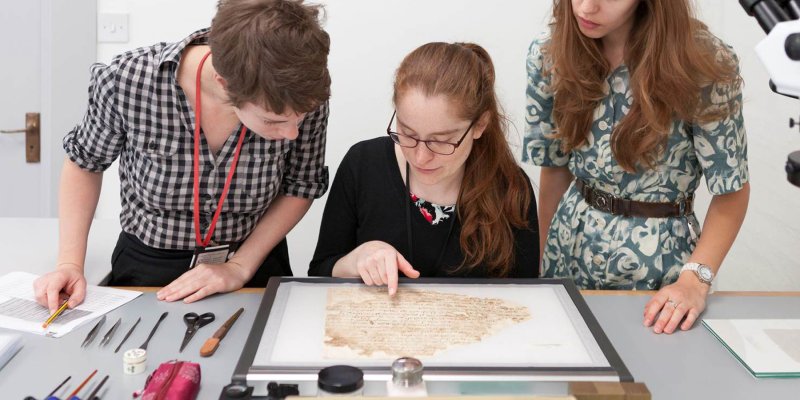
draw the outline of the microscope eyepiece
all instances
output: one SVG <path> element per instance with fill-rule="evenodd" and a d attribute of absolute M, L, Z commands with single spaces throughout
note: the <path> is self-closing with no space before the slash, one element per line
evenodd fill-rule
<path fill-rule="evenodd" d="M 750 16 L 754 16 L 757 20 L 759 24 L 766 33 L 769 33 L 774 27 L 778 23 L 791 20 L 789 14 L 774 0 L 740 0 L 740 4 Z M 798 11 L 800 11 L 800 5 L 796 4 L 797 0 L 790 0 L 790 2 L 798 6 Z"/>

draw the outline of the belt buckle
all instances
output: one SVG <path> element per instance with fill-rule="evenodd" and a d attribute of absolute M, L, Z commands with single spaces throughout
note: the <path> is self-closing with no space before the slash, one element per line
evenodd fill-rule
<path fill-rule="evenodd" d="M 683 200 L 681 201 L 679 201 L 678 204 L 679 216 L 685 216 L 686 214 L 686 207 L 687 201 Z"/>
<path fill-rule="evenodd" d="M 595 190 L 594 189 L 592 199 L 592 206 L 597 209 L 604 212 L 613 213 L 612 210 L 613 199 L 611 195 L 607 193 Z"/>

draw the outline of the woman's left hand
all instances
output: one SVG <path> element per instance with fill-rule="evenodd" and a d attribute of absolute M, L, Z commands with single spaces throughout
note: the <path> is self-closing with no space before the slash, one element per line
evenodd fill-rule
<path fill-rule="evenodd" d="M 680 324 L 680 329 L 685 331 L 691 328 L 699 316 L 705 309 L 707 296 L 710 288 L 707 284 L 701 282 L 692 273 L 685 273 L 680 276 L 677 282 L 661 288 L 645 306 L 644 319 L 644 326 L 648 327 L 653 325 L 653 331 L 658 334 L 663 333 L 672 334 Z"/>
<path fill-rule="evenodd" d="M 233 291 L 242 288 L 250 278 L 247 270 L 238 263 L 229 261 L 223 264 L 200 264 L 186 272 L 168 285 L 157 292 L 157 299 L 170 302 L 183 299 L 185 303 L 190 303 L 216 293 Z"/>

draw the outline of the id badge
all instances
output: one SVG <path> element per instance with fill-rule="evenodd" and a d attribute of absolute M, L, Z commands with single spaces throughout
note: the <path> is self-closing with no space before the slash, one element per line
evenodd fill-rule
<path fill-rule="evenodd" d="M 231 245 L 217 245 L 219 246 L 205 247 L 197 247 L 194 252 L 189 268 L 193 268 L 199 264 L 221 264 L 227 261 L 231 253 Z"/>

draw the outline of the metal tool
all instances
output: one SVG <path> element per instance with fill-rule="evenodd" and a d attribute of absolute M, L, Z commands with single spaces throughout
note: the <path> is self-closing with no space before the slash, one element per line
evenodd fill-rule
<path fill-rule="evenodd" d="M 119 318 L 116 322 L 103 337 L 98 345 L 102 347 L 108 344 L 119 326 L 121 322 L 121 318 Z"/>
<path fill-rule="evenodd" d="M 96 336 L 99 330 L 106 320 L 106 316 L 104 314 L 101 319 L 98 322 L 92 329 L 88 334 L 82 344 L 81 347 L 85 347 L 89 345 L 93 340 Z"/>
<path fill-rule="evenodd" d="M 48 398 L 52 396 L 65 384 L 71 379 L 71 376 L 69 376 L 60 384 L 51 392 L 45 397 Z"/>
<path fill-rule="evenodd" d="M 183 319 L 187 327 L 184 338 L 180 347 L 180 352 L 182 352 L 195 333 L 202 327 L 214 321 L 216 316 L 213 313 L 209 312 L 198 315 L 197 313 L 191 312 L 184 315 Z"/>
<path fill-rule="evenodd" d="M 54 397 L 54 394 L 71 379 L 71 376 L 69 376 L 63 381 L 45 397 L 42 399 L 44 400 L 59 399 L 56 397 Z M 26 400 L 37 400 L 35 397 L 31 396 L 27 396 L 23 399 Z"/>
<path fill-rule="evenodd" d="M 109 375 L 105 375 L 105 376 L 100 382 L 93 390 L 85 399 L 88 400 L 93 400 L 97 399 L 96 395 L 107 381 L 109 377 Z"/>
<path fill-rule="evenodd" d="M 131 334 L 137 326 L 141 320 L 141 317 L 139 317 L 132 327 L 129 330 L 125 335 L 115 350 L 114 353 L 116 353 L 120 350 L 122 346 L 127 340 Z"/>
<path fill-rule="evenodd" d="M 148 344 L 150 340 L 153 336 L 160 324 L 166 317 L 168 314 L 168 312 L 163 312 L 149 334 L 146 340 L 145 341 L 139 348 L 146 350 Z"/>

